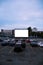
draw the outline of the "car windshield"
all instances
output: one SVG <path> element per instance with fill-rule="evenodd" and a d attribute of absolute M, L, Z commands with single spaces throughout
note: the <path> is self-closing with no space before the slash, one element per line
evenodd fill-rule
<path fill-rule="evenodd" d="M 43 44 L 43 42 L 40 43 Z"/>
<path fill-rule="evenodd" d="M 20 43 L 21 43 L 21 39 L 20 41 L 17 42 Z"/>
<path fill-rule="evenodd" d="M 37 41 L 33 41 L 30 43 L 35 44 L 37 43 Z"/>
<path fill-rule="evenodd" d="M 38 41 L 32 41 L 32 43 L 36 43 Z"/>

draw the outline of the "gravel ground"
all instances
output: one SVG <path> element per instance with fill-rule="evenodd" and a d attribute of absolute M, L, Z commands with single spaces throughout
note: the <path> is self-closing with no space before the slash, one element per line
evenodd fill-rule
<path fill-rule="evenodd" d="M 26 48 L 23 52 L 17 53 L 13 51 L 14 47 L 6 46 L 0 46 L 0 65 L 43 65 L 43 48 L 37 47 L 31 47 L 27 42 Z"/>

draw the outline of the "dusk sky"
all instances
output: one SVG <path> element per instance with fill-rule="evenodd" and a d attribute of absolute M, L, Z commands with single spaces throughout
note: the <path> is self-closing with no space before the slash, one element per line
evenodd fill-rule
<path fill-rule="evenodd" d="M 30 26 L 33 28 L 34 27 L 38 28 L 38 30 L 43 30 L 43 0 L 0 0 L 0 29 L 9 29 L 20 28 L 24 28 L 25 27 L 26 28 Z"/>

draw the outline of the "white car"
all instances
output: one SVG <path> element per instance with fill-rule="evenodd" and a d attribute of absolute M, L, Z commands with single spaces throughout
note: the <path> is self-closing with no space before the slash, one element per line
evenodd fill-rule
<path fill-rule="evenodd" d="M 38 46 L 43 47 L 43 41 L 39 41 L 41 42 L 38 42 Z"/>

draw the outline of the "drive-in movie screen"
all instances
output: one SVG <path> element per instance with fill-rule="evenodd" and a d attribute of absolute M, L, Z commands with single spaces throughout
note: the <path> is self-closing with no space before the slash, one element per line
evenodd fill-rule
<path fill-rule="evenodd" d="M 15 30 L 15 37 L 28 37 L 28 30 Z"/>

